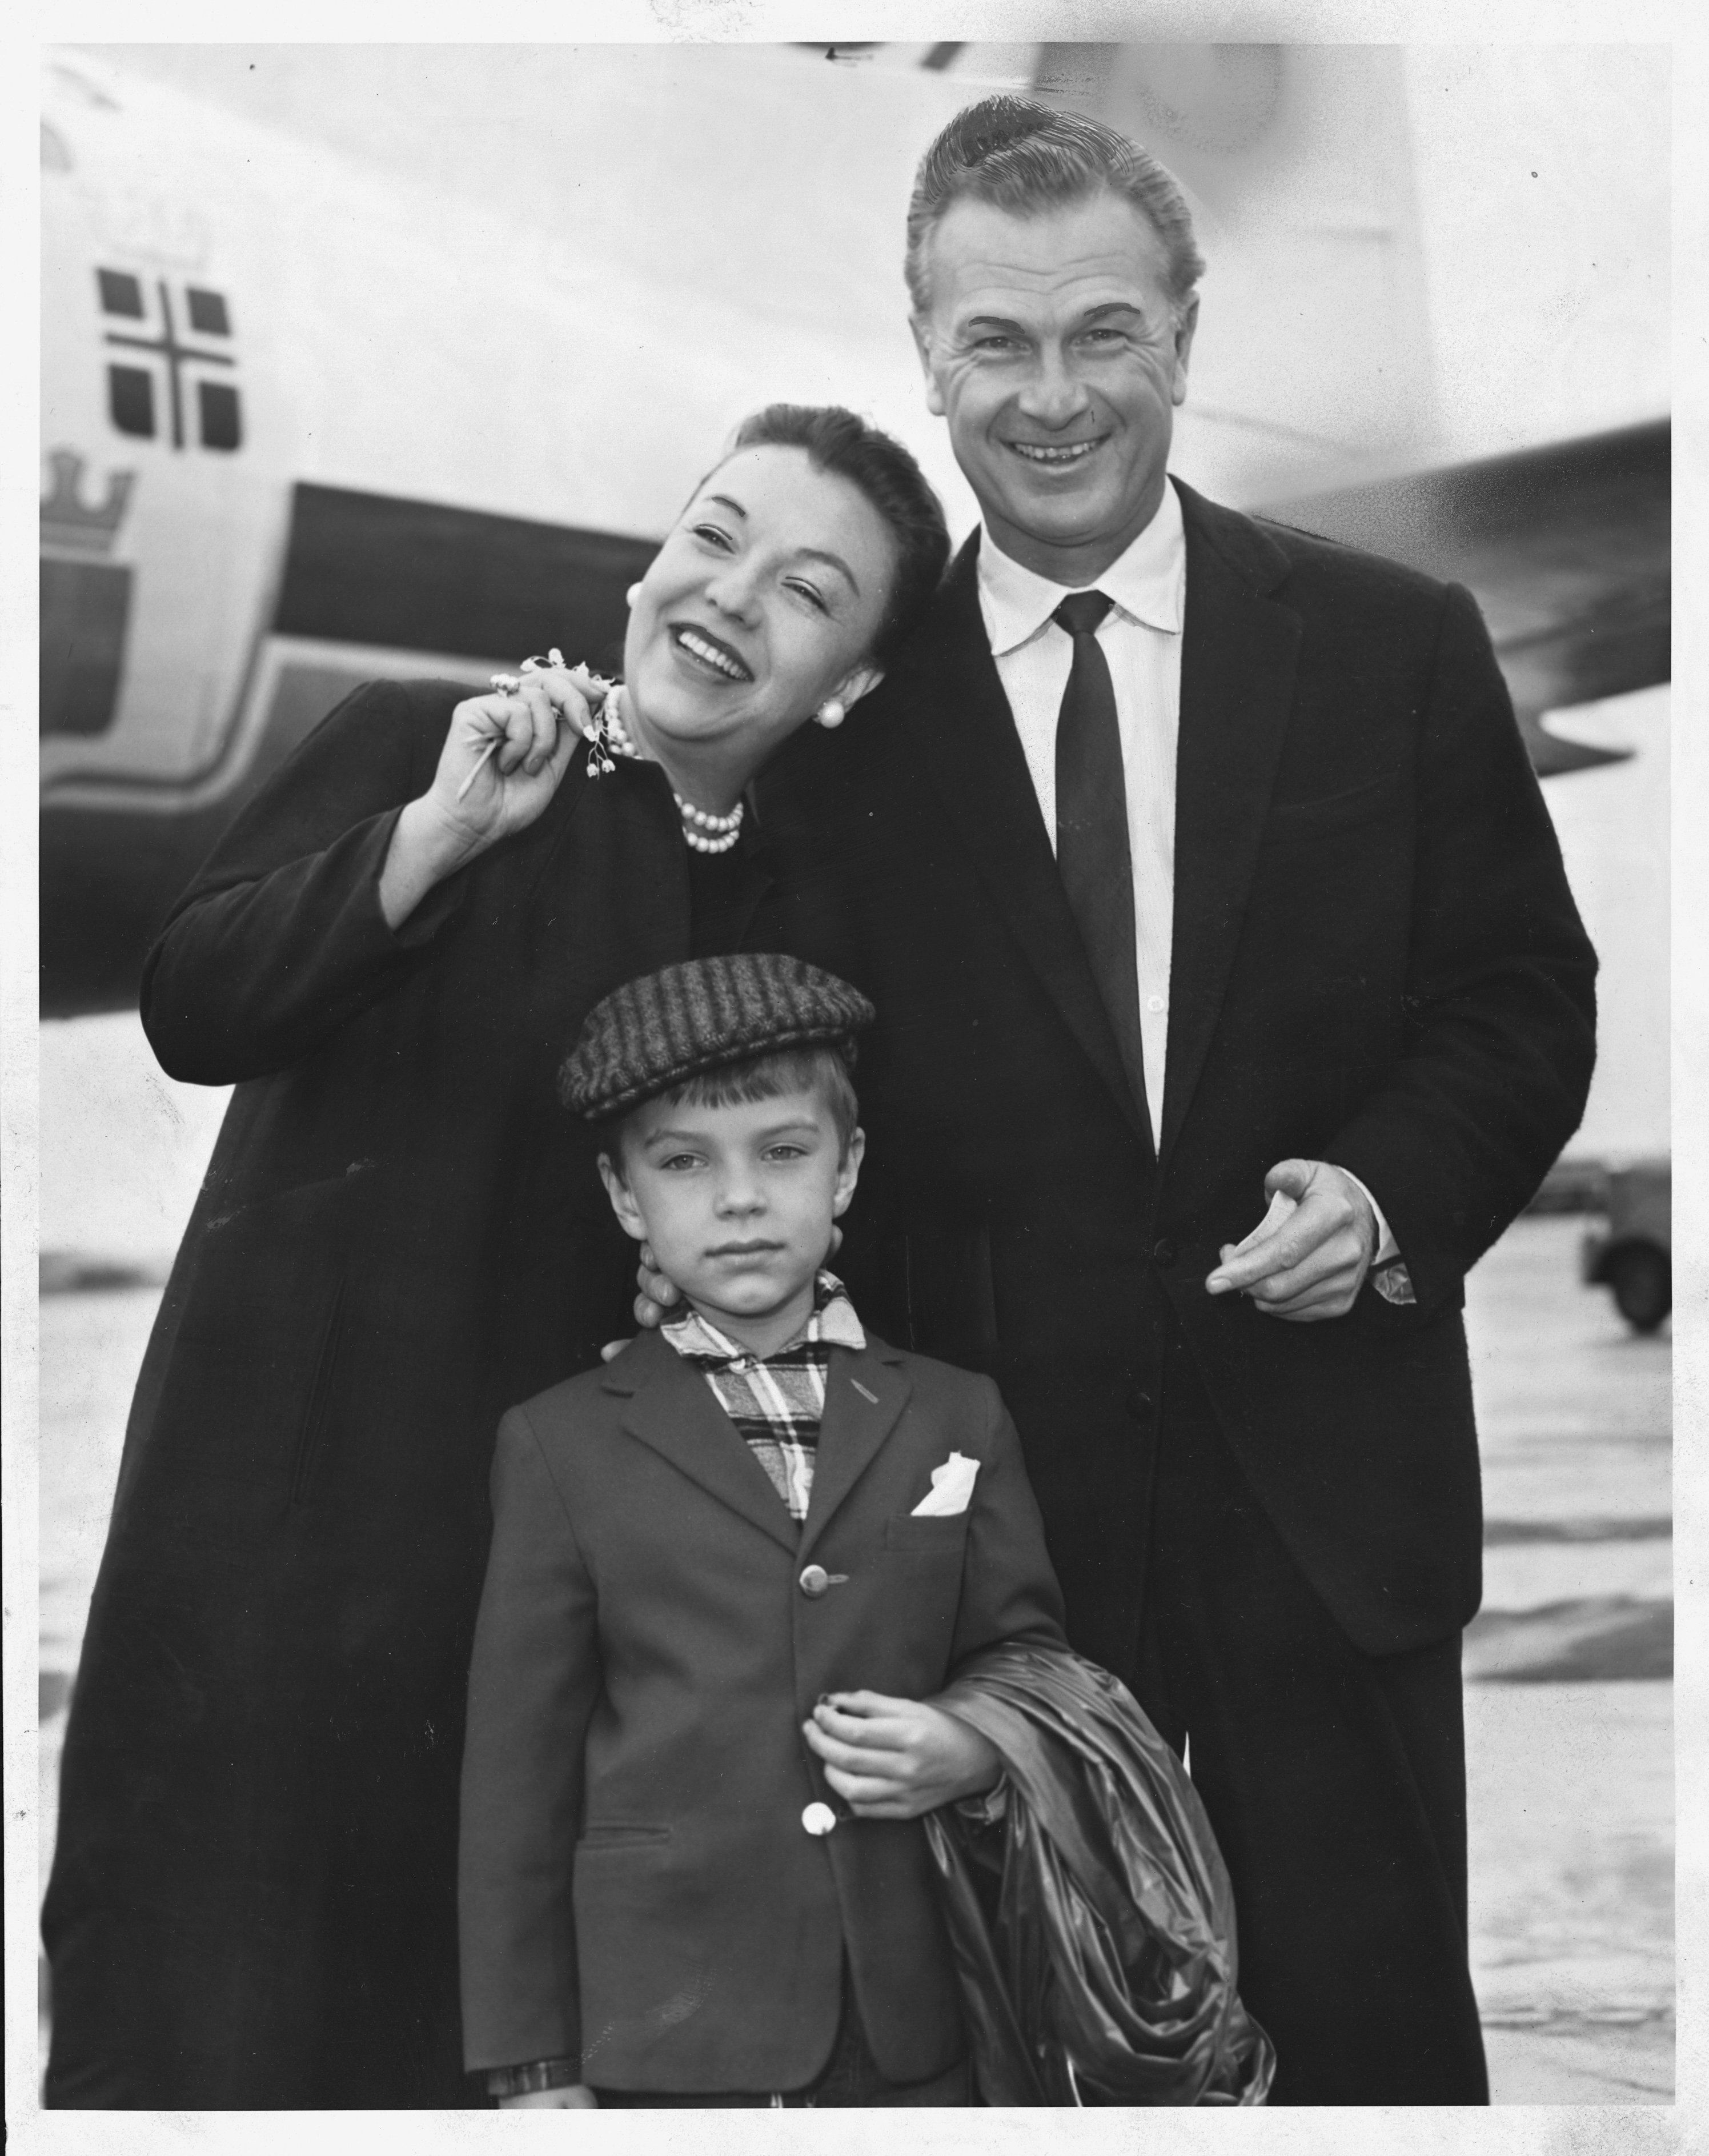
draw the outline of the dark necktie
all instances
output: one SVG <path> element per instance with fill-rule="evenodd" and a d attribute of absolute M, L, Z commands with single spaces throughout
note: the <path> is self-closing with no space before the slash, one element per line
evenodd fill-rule
<path fill-rule="evenodd" d="M 1121 747 L 1113 685 L 1096 631 L 1113 603 L 1104 593 L 1090 590 L 1064 599 L 1051 618 L 1074 639 L 1073 660 L 1059 716 L 1055 744 L 1057 857 L 1060 872 L 1118 1045 L 1124 1068 L 1142 1117 L 1147 1113 L 1137 973 L 1132 869 Z"/>

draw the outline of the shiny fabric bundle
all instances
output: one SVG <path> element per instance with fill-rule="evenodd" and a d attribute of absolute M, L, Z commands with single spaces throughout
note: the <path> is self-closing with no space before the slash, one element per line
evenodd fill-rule
<path fill-rule="evenodd" d="M 995 1649 L 966 1664 L 940 1702 L 986 1736 L 1003 1757 L 1008 1786 L 999 1873 L 992 1833 L 948 1807 L 926 1819 L 958 1970 L 980 2097 L 987 2105 L 1262 2105 L 1275 2066 L 1272 2046 L 1238 1999 L 1235 1924 L 1230 1883 L 1203 1806 L 1183 1768 L 1123 1686 L 1107 1672 L 1061 1649 L 1016 1645 Z"/>

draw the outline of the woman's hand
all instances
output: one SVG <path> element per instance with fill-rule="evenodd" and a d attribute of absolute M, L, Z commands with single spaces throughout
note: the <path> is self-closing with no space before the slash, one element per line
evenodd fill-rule
<path fill-rule="evenodd" d="M 638 1291 L 633 1307 L 637 1322 L 644 1329 L 654 1329 L 679 1312 L 683 1298 L 676 1285 L 658 1270 L 650 1243 L 642 1242 L 639 1251 L 637 1273 Z"/>
<path fill-rule="evenodd" d="M 522 675 L 516 690 L 497 689 L 456 706 L 434 778 L 426 793 L 406 807 L 399 819 L 380 879 L 379 901 L 388 926 L 396 930 L 434 887 L 511 833 L 525 829 L 540 816 L 553 796 L 603 691 L 582 670 L 539 668 Z"/>
<path fill-rule="evenodd" d="M 532 665 L 510 685 L 458 705 L 427 800 L 449 825 L 473 831 L 485 845 L 533 822 L 552 798 L 577 740 L 588 728 L 608 690 L 583 668 Z"/>
<path fill-rule="evenodd" d="M 807 1743 L 824 1764 L 826 1782 L 859 1818 L 909 1819 L 993 1787 L 1001 1774 L 1001 1757 L 988 1739 L 956 1717 L 928 1702 L 906 1700 L 864 1691 L 826 1696 L 803 1727 Z"/>
<path fill-rule="evenodd" d="M 572 2085 L 499 2098 L 499 2108 L 599 2108 L 593 2090 L 585 2085 Z"/>

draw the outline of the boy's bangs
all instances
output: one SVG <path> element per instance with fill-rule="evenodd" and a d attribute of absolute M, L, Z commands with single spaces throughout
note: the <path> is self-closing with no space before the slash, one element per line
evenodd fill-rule
<path fill-rule="evenodd" d="M 845 1044 L 818 1044 L 769 1052 L 697 1074 L 655 1097 L 665 1105 L 707 1107 L 743 1105 L 805 1091 L 821 1091 L 832 1116 L 841 1150 L 845 1153 L 858 1122 L 858 1104 L 850 1076 L 856 1045 L 851 1040 Z M 613 1157 L 616 1158 L 633 1115 L 624 1117 L 613 1136 Z"/>

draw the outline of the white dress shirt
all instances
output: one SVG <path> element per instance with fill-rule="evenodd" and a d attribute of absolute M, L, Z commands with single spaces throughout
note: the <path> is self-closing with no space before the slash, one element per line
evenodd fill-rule
<path fill-rule="evenodd" d="M 1133 876 L 1135 943 L 1145 1081 L 1154 1140 L 1159 1142 L 1164 1088 L 1173 920 L 1176 770 L 1186 565 L 1184 534 L 1178 495 L 1166 485 L 1158 512 L 1095 585 L 1113 604 L 1096 634 L 1111 672 L 1121 737 Z M 1071 590 L 1020 566 L 1001 551 L 986 531 L 978 555 L 980 603 L 997 669 L 1014 716 L 1051 845 L 1056 847 L 1055 746 L 1057 721 L 1072 662 L 1073 638 L 1050 618 Z"/>
<path fill-rule="evenodd" d="M 1154 517 L 1092 586 L 1113 603 L 1096 634 L 1111 672 L 1121 738 L 1132 869 L 1135 946 L 1145 1082 L 1154 1145 L 1160 1147 L 1165 1081 L 1173 909 L 1176 776 L 1186 577 L 1185 538 L 1178 495 L 1168 483 Z M 1003 552 L 987 527 L 982 532 L 978 562 L 980 605 L 997 670 L 1011 710 L 1053 851 L 1056 846 L 1055 738 L 1058 719 L 1072 663 L 1073 639 L 1051 616 L 1072 590 L 1035 573 Z M 1376 1215 L 1378 1265 L 1398 1254 L 1375 1197 L 1359 1182 Z"/>

